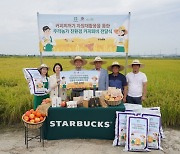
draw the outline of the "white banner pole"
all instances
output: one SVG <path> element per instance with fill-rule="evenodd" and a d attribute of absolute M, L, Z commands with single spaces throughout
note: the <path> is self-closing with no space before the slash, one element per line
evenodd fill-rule
<path fill-rule="evenodd" d="M 125 63 L 125 76 L 127 74 L 127 70 L 128 62 L 128 58 L 129 46 L 129 39 L 130 25 L 130 20 L 131 12 L 129 12 L 129 16 L 128 27 L 128 51 L 127 49 L 128 52 L 126 52 Z"/>
<path fill-rule="evenodd" d="M 39 12 L 37 12 L 37 19 L 38 23 L 37 21 L 38 25 L 38 29 L 39 41 L 40 39 L 40 33 L 39 28 L 40 30 L 39 23 Z M 42 58 L 42 51 L 40 51 L 40 46 L 38 45 L 39 46 L 40 58 L 40 64 L 42 64 L 43 63 Z"/>

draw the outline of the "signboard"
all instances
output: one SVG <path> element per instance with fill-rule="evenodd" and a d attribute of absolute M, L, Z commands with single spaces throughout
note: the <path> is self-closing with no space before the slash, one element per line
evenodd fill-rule
<path fill-rule="evenodd" d="M 40 51 L 51 52 L 53 51 L 60 52 L 58 51 L 67 52 L 71 51 L 76 52 L 128 52 L 128 46 L 129 24 L 130 14 L 124 15 L 58 15 L 42 14 L 38 14 L 38 19 L 39 41 Z"/>
<path fill-rule="evenodd" d="M 121 105 L 105 108 L 100 107 L 94 108 L 63 108 L 59 107 L 55 108 L 50 107 L 48 111 L 48 116 L 44 124 L 43 130 L 44 134 L 44 138 L 48 140 L 62 139 L 73 138 L 81 138 L 86 139 L 84 138 L 105 139 L 110 139 L 110 140 L 114 139 L 115 129 L 115 125 L 116 111 L 125 111 L 124 103 L 119 104 Z"/>
<path fill-rule="evenodd" d="M 36 95 L 43 95 L 47 89 L 45 88 L 44 87 L 43 80 L 42 82 L 42 77 L 37 68 L 24 68 L 23 70 L 26 81 L 27 80 L 29 87 L 30 93 Z"/>
<path fill-rule="evenodd" d="M 63 71 L 60 73 L 61 83 L 62 88 L 65 84 L 67 89 L 81 88 L 86 89 L 84 88 L 89 88 L 98 87 L 99 72 L 94 70 L 92 71 Z"/>

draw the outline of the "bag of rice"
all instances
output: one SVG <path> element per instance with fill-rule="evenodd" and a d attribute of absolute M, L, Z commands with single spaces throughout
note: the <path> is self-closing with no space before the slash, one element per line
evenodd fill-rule
<path fill-rule="evenodd" d="M 142 109 L 142 105 L 138 104 L 136 104 L 124 103 L 125 109 L 125 111 L 132 111 L 140 109 Z"/>
<path fill-rule="evenodd" d="M 161 116 L 160 107 L 151 107 L 149 108 L 143 108 L 139 110 L 135 110 L 135 112 L 142 114 L 144 113 L 149 114 L 147 113 L 151 114 L 158 115 L 160 116 L 160 136 L 163 140 L 165 137 L 162 126 Z"/>
<path fill-rule="evenodd" d="M 147 147 L 147 142 L 148 126 L 148 119 L 144 117 L 131 116 L 127 116 L 127 127 L 126 132 L 127 136 L 126 140 L 125 151 L 150 151 Z"/>
<path fill-rule="evenodd" d="M 164 132 L 162 126 L 162 121 L 160 116 L 160 134 L 160 135 L 162 139 L 165 139 L 166 138 L 164 134 Z M 159 111 L 159 113 L 161 117 L 160 107 L 152 107 L 148 109 L 155 111 Z"/>
<path fill-rule="evenodd" d="M 143 109 L 142 112 L 142 117 L 149 118 L 149 125 L 148 140 L 148 148 L 151 149 L 160 150 L 158 149 L 162 150 L 161 145 L 161 135 L 160 131 L 161 125 L 161 115 L 159 111 L 160 110 Z"/>
<path fill-rule="evenodd" d="M 135 113 L 131 112 L 122 112 L 116 111 L 116 115 L 115 130 L 115 137 L 113 142 L 113 146 L 123 146 L 125 145 L 126 137 L 126 129 L 127 115 L 135 115 Z"/>
<path fill-rule="evenodd" d="M 157 150 L 159 149 L 163 150 L 162 149 L 160 145 L 161 138 L 160 135 L 160 117 L 159 115 L 151 114 L 142 114 L 142 117 L 145 117 L 149 119 L 149 125 L 148 140 L 148 147 L 149 149 L 153 149 Z"/>

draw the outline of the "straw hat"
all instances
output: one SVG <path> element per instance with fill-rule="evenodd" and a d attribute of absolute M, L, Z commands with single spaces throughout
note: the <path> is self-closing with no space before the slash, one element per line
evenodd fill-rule
<path fill-rule="evenodd" d="M 128 32 L 125 27 L 126 26 L 120 26 L 119 28 L 115 29 L 114 30 L 115 33 L 118 34 L 118 32 L 123 30 L 125 34 L 125 36 Z"/>
<path fill-rule="evenodd" d="M 77 56 L 69 62 L 72 64 L 73 66 L 76 60 L 81 60 L 83 64 L 81 65 L 84 65 L 88 62 L 80 56 Z"/>
<path fill-rule="evenodd" d="M 132 68 L 132 65 L 140 65 L 140 66 L 142 69 L 145 65 L 143 63 L 139 63 L 141 62 L 137 59 L 135 59 L 135 61 L 134 59 L 130 65 L 127 66 L 131 68 Z"/>
<path fill-rule="evenodd" d="M 49 69 L 49 67 L 45 64 L 41 64 L 39 68 L 38 66 L 38 70 L 42 70 L 40 69 L 45 68 Z"/>
<path fill-rule="evenodd" d="M 107 69 L 112 72 L 112 67 L 115 66 L 119 66 L 119 68 L 120 66 L 119 71 L 122 71 L 124 68 L 124 66 L 119 64 L 116 60 L 115 62 L 112 63 L 112 65 L 110 65 Z"/>
<path fill-rule="evenodd" d="M 97 62 L 102 62 L 102 64 L 108 63 L 100 58 L 102 57 L 96 56 L 98 57 L 95 57 L 94 61 L 93 61 L 88 64 L 94 65 L 96 61 Z"/>

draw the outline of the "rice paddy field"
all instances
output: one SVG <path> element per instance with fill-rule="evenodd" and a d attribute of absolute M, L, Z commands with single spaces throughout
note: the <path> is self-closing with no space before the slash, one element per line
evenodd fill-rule
<path fill-rule="evenodd" d="M 148 80 L 148 92 L 146 101 L 142 102 L 144 107 L 154 107 L 159 106 L 161 107 L 162 121 L 164 127 L 171 126 L 176 127 L 180 127 L 180 59 L 140 59 L 141 62 L 145 64 L 145 68 L 141 69 L 142 72 L 146 73 Z M 32 108 L 33 96 L 30 94 L 27 83 L 24 77 L 22 70 L 24 68 L 37 68 L 40 64 L 40 58 L 36 57 L 0 57 L 0 125 L 9 125 L 21 122 L 21 117 L 24 112 Z M 43 57 L 43 63 L 46 63 L 50 68 L 49 75 L 53 74 L 52 69 L 54 63 L 59 62 L 63 65 L 63 69 L 67 71 L 73 69 L 73 66 L 69 63 L 70 59 L 66 58 L 54 57 Z M 113 61 L 118 61 L 120 64 L 125 65 L 125 58 L 110 58 L 106 59 L 108 63 L 102 66 L 106 69 Z M 92 70 L 93 66 L 88 64 L 83 68 Z M 128 59 L 128 64 L 130 64 L 133 59 Z M 87 59 L 89 62 L 93 60 L 93 56 L 91 59 Z M 131 71 L 130 69 L 127 69 L 127 73 Z"/>

